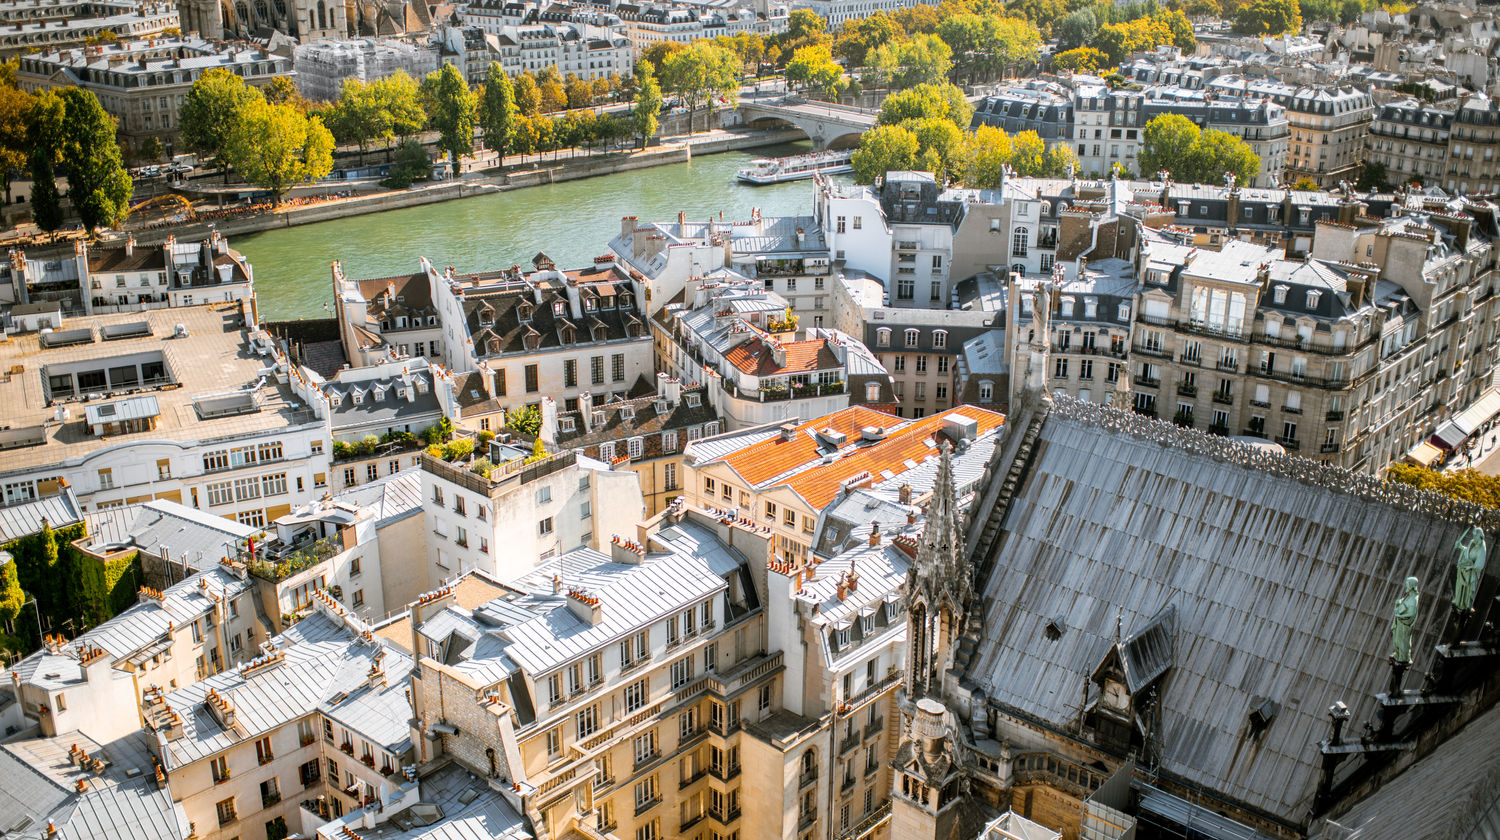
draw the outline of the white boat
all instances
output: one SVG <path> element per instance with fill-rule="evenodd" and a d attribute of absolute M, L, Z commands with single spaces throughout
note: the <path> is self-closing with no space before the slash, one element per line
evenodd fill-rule
<path fill-rule="evenodd" d="M 852 172 L 851 150 L 819 152 L 782 158 L 753 160 L 749 168 L 739 170 L 736 177 L 741 181 L 757 185 L 764 185 L 809 178 L 815 173 L 832 174 Z"/>

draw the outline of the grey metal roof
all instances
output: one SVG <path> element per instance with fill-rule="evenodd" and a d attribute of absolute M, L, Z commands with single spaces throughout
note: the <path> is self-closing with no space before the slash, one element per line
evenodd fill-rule
<path fill-rule="evenodd" d="M 161 413 L 158 401 L 154 395 L 141 395 L 111 402 L 93 403 L 86 406 L 85 413 L 87 423 L 92 426 L 103 423 L 158 417 Z"/>
<path fill-rule="evenodd" d="M 78 523 L 83 518 L 77 501 L 71 490 L 65 488 L 62 493 L 23 503 L 0 508 L 0 545 L 39 532 L 44 517 L 54 529 Z"/>
<path fill-rule="evenodd" d="M 165 787 L 158 787 L 152 774 L 147 736 L 140 731 L 108 744 L 100 745 L 81 732 L 73 731 L 50 737 L 7 743 L 0 751 L 0 833 L 8 840 L 39 840 L 45 837 L 49 821 L 56 826 L 60 840 L 182 840 L 190 834 L 189 823 Z M 82 770 L 69 760 L 68 750 L 75 745 L 106 759 L 108 767 L 101 775 Z M 86 781 L 86 789 L 80 793 L 74 786 L 79 780 Z"/>
<path fill-rule="evenodd" d="M 1088 677 L 1114 642 L 1117 616 L 1128 637 L 1170 606 L 1177 615 L 1172 663 L 1161 679 L 1161 769 L 1295 824 L 1308 812 L 1318 773 L 1316 742 L 1326 734 L 1324 710 L 1339 699 L 1349 704 L 1355 721 L 1371 719 L 1374 693 L 1384 689 L 1391 606 L 1407 574 L 1421 580 L 1424 609 L 1412 644 L 1419 674 L 1445 616 L 1444 598 L 1452 583 L 1451 550 L 1464 525 L 1413 509 L 1293 478 L 1289 472 L 1255 469 L 1218 454 L 1236 445 L 1191 435 L 1201 448 L 1194 452 L 1146 436 L 1144 422 L 1111 419 L 1119 413 L 1060 398 L 1037 440 L 1032 466 L 1013 499 L 990 557 L 998 559 L 985 587 L 984 631 L 970 674 L 995 702 L 1051 726 L 1072 731 L 1080 714 Z M 1281 708 L 1262 735 L 1250 742 L 1246 720 L 1253 699 L 1271 699 Z M 1044 629 L 1055 618 L 1065 630 L 1051 641 Z"/>
<path fill-rule="evenodd" d="M 395 649 L 361 640 L 350 630 L 319 612 L 296 624 L 269 643 L 284 654 L 284 662 L 244 674 L 244 667 L 226 671 L 166 695 L 165 703 L 181 715 L 184 733 L 165 743 L 163 762 L 170 771 L 212 756 L 236 744 L 304 716 L 341 693 L 360 693 L 378 654 L 389 683 L 399 685 L 410 667 L 410 660 Z M 244 729 L 243 734 L 229 734 L 205 708 L 205 698 L 210 688 L 233 705 L 237 727 Z M 385 729 L 373 711 L 361 709 L 351 715 L 372 727 L 366 737 L 371 740 Z M 401 744 L 382 742 L 381 747 L 399 750 Z"/>
<path fill-rule="evenodd" d="M 319 827 L 317 835 L 321 840 L 345 840 L 344 827 L 349 826 L 358 829 L 358 836 L 383 840 L 528 840 L 532 837 L 523 818 L 511 808 L 501 795 L 488 787 L 487 783 L 456 763 L 450 763 L 420 780 L 420 804 L 390 815 L 389 821 L 380 823 L 373 829 L 359 828 L 361 816 L 358 812 Z M 436 815 L 431 817 L 418 814 L 434 809 Z"/>
<path fill-rule="evenodd" d="M 405 518 L 422 510 L 421 484 L 421 467 L 409 467 L 377 480 L 347 489 L 336 496 L 334 501 L 354 504 L 372 509 L 377 528 Z"/>
<path fill-rule="evenodd" d="M 220 558 L 233 555 L 236 542 L 257 534 L 259 529 L 167 500 L 155 500 L 141 504 L 92 512 L 84 515 L 93 544 L 129 544 L 153 555 L 165 547 L 173 560 L 201 570 L 217 568 Z"/>

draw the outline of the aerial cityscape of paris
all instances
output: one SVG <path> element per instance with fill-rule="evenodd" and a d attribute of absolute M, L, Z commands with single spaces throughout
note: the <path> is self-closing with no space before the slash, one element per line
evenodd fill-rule
<path fill-rule="evenodd" d="M 501 0 L 0 0 L 0 554 L 0 840 L 1496 840 L 1500 835 L 1500 496 L 1500 3 L 1488 0 Z"/>

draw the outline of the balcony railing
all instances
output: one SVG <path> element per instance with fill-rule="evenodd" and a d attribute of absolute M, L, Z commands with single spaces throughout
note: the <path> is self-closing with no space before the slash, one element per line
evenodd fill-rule
<path fill-rule="evenodd" d="M 1325 443 L 1320 446 L 1320 454 L 1332 454 L 1337 453 L 1341 450 L 1341 445 L 1337 443 Z"/>
<path fill-rule="evenodd" d="M 1179 383 L 1177 387 L 1177 392 L 1179 395 L 1192 397 L 1196 395 L 1196 386 L 1191 384 Z"/>
<path fill-rule="evenodd" d="M 1300 449 L 1300 444 L 1297 439 L 1283 436 L 1276 436 L 1275 441 L 1287 449 L 1295 451 Z"/>
<path fill-rule="evenodd" d="M 1212 402 L 1220 404 L 1229 405 L 1233 404 L 1233 395 L 1220 392 L 1215 392 L 1212 397 Z"/>
<path fill-rule="evenodd" d="M 264 559 L 251 560 L 248 564 L 248 571 L 256 577 L 272 582 L 279 582 L 312 567 L 344 551 L 342 536 L 338 532 L 318 540 L 282 549 L 279 554 L 275 548 L 268 549 Z"/>
<path fill-rule="evenodd" d="M 1160 378 L 1155 378 L 1147 377 L 1143 375 L 1135 375 L 1132 379 L 1132 385 L 1143 387 L 1156 388 L 1160 386 Z"/>
<path fill-rule="evenodd" d="M 802 773 L 799 779 L 799 789 L 807 788 L 817 782 L 818 774 L 815 769 L 814 771 Z"/>

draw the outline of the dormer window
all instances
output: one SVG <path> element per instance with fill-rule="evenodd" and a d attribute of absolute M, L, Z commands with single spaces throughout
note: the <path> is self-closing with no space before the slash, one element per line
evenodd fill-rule
<path fill-rule="evenodd" d="M 1320 299 L 1321 293 L 1317 291 L 1308 291 L 1306 295 L 1306 305 L 1308 310 L 1316 310 Z"/>
<path fill-rule="evenodd" d="M 869 638 L 873 633 L 874 626 L 873 615 L 873 611 L 864 611 L 860 617 L 860 624 L 862 637 Z"/>
<path fill-rule="evenodd" d="M 635 420 L 635 407 L 631 405 L 624 405 L 620 410 L 621 418 L 625 420 Z"/>
<path fill-rule="evenodd" d="M 850 644 L 850 628 L 847 624 L 836 628 L 835 635 L 835 649 L 839 651 L 846 650 Z"/>
<path fill-rule="evenodd" d="M 876 344 L 880 347 L 890 347 L 891 329 L 882 327 L 876 330 Z"/>
<path fill-rule="evenodd" d="M 685 395 L 686 402 L 690 408 L 696 408 L 700 406 L 700 395 L 697 393 L 690 393 Z"/>
<path fill-rule="evenodd" d="M 564 432 L 571 432 L 575 431 L 576 425 L 574 418 L 570 417 L 559 418 L 560 430 Z"/>
<path fill-rule="evenodd" d="M 416 389 L 418 394 L 425 394 L 427 391 L 427 382 L 422 379 L 417 379 L 415 382 Z"/>
<path fill-rule="evenodd" d="M 565 310 L 565 304 L 561 301 L 555 301 L 552 306 L 553 314 L 560 316 L 564 314 Z"/>
<path fill-rule="evenodd" d="M 484 326 L 488 326 L 494 324 L 494 310 L 487 304 L 480 306 L 479 313 L 479 323 Z"/>
<path fill-rule="evenodd" d="M 897 604 L 895 600 L 886 600 L 883 606 L 884 616 L 887 624 L 893 624 L 896 618 Z"/>
<path fill-rule="evenodd" d="M 1288 287 L 1283 285 L 1279 285 L 1273 288 L 1273 300 L 1275 304 L 1280 305 L 1285 304 Z"/>
<path fill-rule="evenodd" d="M 598 303 L 596 299 L 592 297 L 587 297 L 584 301 L 585 310 L 591 312 L 598 310 Z"/>
<path fill-rule="evenodd" d="M 633 300 L 630 294 L 626 293 L 622 293 L 619 297 L 619 308 L 626 309 L 633 307 Z"/>
<path fill-rule="evenodd" d="M 654 401 L 654 408 L 657 414 L 665 414 L 668 410 L 668 404 L 666 399 L 662 398 Z"/>
<path fill-rule="evenodd" d="M 1073 316 L 1074 298 L 1071 296 L 1062 296 L 1060 305 L 1061 311 L 1060 313 L 1062 317 L 1069 317 Z"/>
<path fill-rule="evenodd" d="M 363 404 L 363 399 L 364 395 L 362 391 L 355 390 L 357 391 L 352 392 L 352 397 L 354 405 L 359 405 Z"/>
<path fill-rule="evenodd" d="M 523 322 L 531 322 L 534 306 L 528 302 L 523 301 L 518 305 L 517 310 L 518 319 Z"/>
<path fill-rule="evenodd" d="M 633 437 L 628 440 L 627 447 L 629 457 L 633 460 L 643 457 L 643 438 L 639 437 Z"/>
<path fill-rule="evenodd" d="M 605 425 L 606 419 L 606 413 L 602 410 L 596 410 L 592 412 L 592 423 L 597 427 L 601 427 Z"/>

